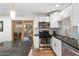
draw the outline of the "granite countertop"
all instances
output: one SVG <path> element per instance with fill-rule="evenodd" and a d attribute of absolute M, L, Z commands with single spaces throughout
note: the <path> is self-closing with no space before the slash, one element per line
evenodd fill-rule
<path fill-rule="evenodd" d="M 64 36 L 58 34 L 58 35 L 53 36 L 58 39 L 72 47 L 78 50 L 79 50 L 78 40 L 77 40 L 73 38 L 71 38 Z"/>
<path fill-rule="evenodd" d="M 15 42 L 16 44 L 13 46 L 12 41 L 5 41 L 5 42 L 0 43 L 0 56 L 28 56 L 29 53 L 32 45 L 32 41 L 29 42 L 29 41 L 26 42 L 27 41 L 19 42 L 22 43 L 19 47 L 19 43 L 17 42 L 17 43 Z M 28 43 L 27 42 L 28 42 Z"/>

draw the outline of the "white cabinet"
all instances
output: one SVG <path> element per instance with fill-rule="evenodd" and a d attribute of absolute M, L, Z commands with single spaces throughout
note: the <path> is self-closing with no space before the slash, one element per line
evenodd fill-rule
<path fill-rule="evenodd" d="M 50 42 L 50 43 L 51 48 L 53 44 L 53 39 L 51 37 Z"/>
<path fill-rule="evenodd" d="M 38 49 L 39 47 L 39 45 L 40 41 L 39 36 L 34 36 L 34 49 Z"/>
<path fill-rule="evenodd" d="M 71 20 L 71 25 L 74 26 L 78 26 L 79 22 L 79 4 L 74 4 L 72 7 Z"/>
<path fill-rule="evenodd" d="M 62 18 L 65 18 L 70 16 L 71 8 L 71 6 L 68 7 L 61 12 L 60 15 L 62 15 Z"/>
<path fill-rule="evenodd" d="M 71 21 L 71 26 L 78 26 L 79 20 L 79 15 L 78 17 L 79 13 L 79 4 L 73 4 L 71 5 L 60 12 L 60 14 L 59 21 L 60 21 L 67 18 L 67 17 L 71 17 L 70 18 L 69 20 Z"/>
<path fill-rule="evenodd" d="M 71 26 L 78 26 L 79 22 L 79 4 L 75 3 L 77 4 L 73 4 L 61 11 L 59 15 L 60 15 L 59 18 L 58 22 L 59 21 L 60 21 L 68 17 L 70 17 L 69 21 L 70 19 L 71 21 Z"/>
<path fill-rule="evenodd" d="M 60 12 L 57 12 L 50 14 L 50 28 L 59 28 L 57 21 L 58 21 L 59 13 Z"/>
<path fill-rule="evenodd" d="M 60 15 L 59 18 L 58 22 L 59 21 L 60 21 L 64 19 L 64 18 L 71 17 L 71 15 L 72 5 L 70 5 L 70 6 L 61 11 L 59 15 Z"/>
<path fill-rule="evenodd" d="M 53 50 L 57 56 L 61 56 L 62 54 L 62 44 L 61 40 L 60 40 L 56 38 L 52 37 L 52 48 Z"/>

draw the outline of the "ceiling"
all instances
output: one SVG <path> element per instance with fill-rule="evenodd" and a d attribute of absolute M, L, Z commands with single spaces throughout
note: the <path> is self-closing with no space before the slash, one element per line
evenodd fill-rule
<path fill-rule="evenodd" d="M 14 3 L 14 8 L 16 12 L 16 16 L 27 16 L 32 15 L 30 16 L 35 15 L 39 14 L 44 15 L 56 10 L 62 10 L 70 5 L 70 3 Z M 0 3 L 0 14 L 3 15 L 9 15 L 10 11 L 12 8 L 12 4 L 10 3 Z M 56 4 L 60 4 L 60 8 L 59 6 L 57 9 Z"/>

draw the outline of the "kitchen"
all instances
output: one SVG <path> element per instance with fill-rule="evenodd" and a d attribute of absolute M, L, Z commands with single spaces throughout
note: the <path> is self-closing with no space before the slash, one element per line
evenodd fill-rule
<path fill-rule="evenodd" d="M 79 3 L 33 3 L 35 4 L 31 3 L 2 3 L 1 5 L 0 3 L 1 11 L 0 9 L 0 14 L 1 22 L 3 22 L 3 25 L 1 25 L 3 30 L 1 31 L 0 32 L 0 52 L 2 56 L 7 55 L 18 55 L 23 56 L 21 55 L 26 56 L 79 56 L 79 22 L 78 24 L 79 20 Z M 14 14 L 16 13 L 16 17 L 12 18 L 10 17 L 11 15 L 9 13 L 10 9 L 12 11 L 15 11 Z M 11 9 L 12 6 L 12 10 Z M 14 44 L 16 45 L 13 45 Z"/>
<path fill-rule="evenodd" d="M 53 12 L 48 15 L 49 17 L 49 21 L 47 22 L 50 22 L 50 28 L 46 28 L 48 29 L 44 28 L 44 30 L 46 30 L 50 32 L 49 34 L 51 35 L 50 42 L 50 46 L 54 52 L 56 54 L 54 55 L 61 56 L 79 56 L 79 39 L 78 41 L 79 37 L 79 22 L 78 24 L 79 20 L 78 21 L 79 16 L 78 18 L 79 12 L 79 7 L 78 9 L 79 5 L 78 3 L 74 4 L 71 4 L 63 10 L 61 11 L 55 11 Z M 34 42 L 35 43 L 34 46 L 35 49 L 39 49 L 40 47 L 40 45 L 41 39 L 39 39 L 39 35 L 33 37 L 36 39 Z M 45 19 L 41 20 L 44 22 L 45 22 Z M 39 34 L 39 33 L 40 32 L 36 33 Z M 45 44 L 44 46 L 46 46 Z M 39 44 L 36 44 L 37 43 Z"/>

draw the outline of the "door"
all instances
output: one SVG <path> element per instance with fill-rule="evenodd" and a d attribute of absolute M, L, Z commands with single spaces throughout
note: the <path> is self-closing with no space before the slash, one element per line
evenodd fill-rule
<path fill-rule="evenodd" d="M 19 43 L 25 40 L 29 39 L 33 40 L 33 21 L 29 21 L 21 20 L 12 20 L 12 33 L 13 45 L 16 45 L 14 46 L 19 45 Z"/>
<path fill-rule="evenodd" d="M 28 40 L 29 39 L 33 40 L 33 21 L 23 21 L 23 40 Z"/>
<path fill-rule="evenodd" d="M 20 20 L 12 20 L 12 34 L 13 44 L 14 46 L 18 46 L 19 44 L 22 40 L 22 29 L 23 31 L 22 26 L 22 21 Z"/>

